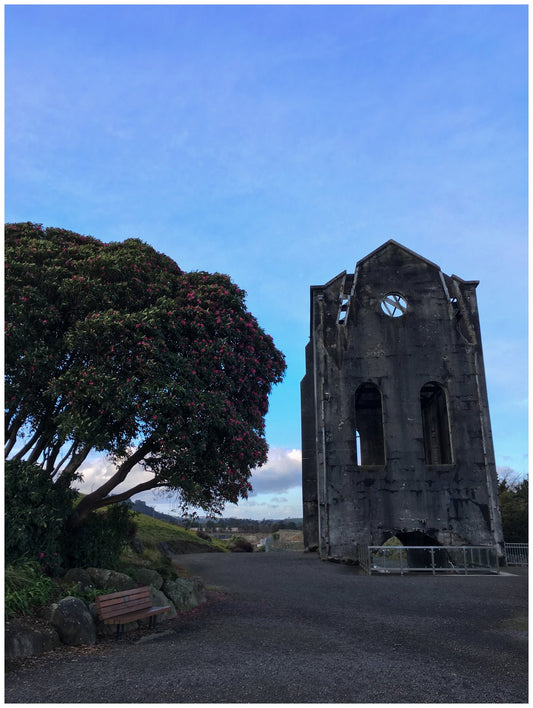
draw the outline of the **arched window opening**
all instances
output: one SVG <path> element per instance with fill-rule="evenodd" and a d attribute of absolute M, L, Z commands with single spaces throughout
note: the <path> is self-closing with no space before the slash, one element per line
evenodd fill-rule
<path fill-rule="evenodd" d="M 360 385 L 355 396 L 356 444 L 357 465 L 385 465 L 385 453 L 382 404 L 382 398 L 378 387 L 370 383 Z"/>
<path fill-rule="evenodd" d="M 448 412 L 446 393 L 443 387 L 437 383 L 431 382 L 423 386 L 420 393 L 421 412 L 422 416 L 425 457 L 426 464 L 452 464 L 452 453 Z"/>

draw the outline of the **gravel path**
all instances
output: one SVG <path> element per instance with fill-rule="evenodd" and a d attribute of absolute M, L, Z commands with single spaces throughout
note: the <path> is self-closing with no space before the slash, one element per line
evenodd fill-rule
<path fill-rule="evenodd" d="M 351 566 L 322 562 L 313 554 L 289 552 L 262 554 L 196 554 L 177 557 L 180 565 L 202 578 L 210 588 L 208 604 L 199 610 L 161 624 L 158 632 L 117 642 L 109 640 L 87 650 L 63 650 L 21 663 L 5 675 L 5 703 L 189 703 L 527 703 L 527 571 L 513 568 L 499 576 L 364 576 Z"/>

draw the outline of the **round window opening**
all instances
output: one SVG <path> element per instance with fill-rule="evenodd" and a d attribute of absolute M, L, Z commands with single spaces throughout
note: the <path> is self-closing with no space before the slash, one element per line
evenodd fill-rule
<path fill-rule="evenodd" d="M 381 300 L 381 306 L 382 310 L 387 316 L 395 318 L 403 316 L 407 309 L 407 302 L 403 296 L 398 293 L 389 293 Z"/>

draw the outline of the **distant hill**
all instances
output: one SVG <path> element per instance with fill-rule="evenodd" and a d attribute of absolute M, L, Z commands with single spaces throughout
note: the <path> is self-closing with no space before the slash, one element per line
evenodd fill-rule
<path fill-rule="evenodd" d="M 199 527 L 205 529 L 209 534 L 209 530 L 216 527 L 221 528 L 235 528 L 251 532 L 269 532 L 276 530 L 285 528 L 294 529 L 302 529 L 303 518 L 277 519 L 264 519 L 260 521 L 252 519 L 225 518 L 223 517 L 213 519 L 206 517 L 198 517 L 194 519 L 187 517 L 178 517 L 159 512 L 145 503 L 144 501 L 138 500 L 130 503 L 133 510 L 151 517 L 176 525 L 187 527 Z"/>
<path fill-rule="evenodd" d="M 182 520 L 174 516 L 167 514 L 162 513 L 147 505 L 144 501 L 140 500 L 136 500 L 135 502 L 130 502 L 131 508 L 135 511 L 160 520 L 177 525 L 183 525 Z"/>

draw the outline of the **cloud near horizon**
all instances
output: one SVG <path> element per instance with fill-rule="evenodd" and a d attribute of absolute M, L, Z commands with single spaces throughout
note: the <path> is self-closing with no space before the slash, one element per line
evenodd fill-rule
<path fill-rule="evenodd" d="M 252 472 L 251 482 L 253 486 L 252 496 L 259 494 L 270 494 L 281 495 L 290 489 L 301 485 L 301 450 L 280 448 L 270 448 L 267 462 L 261 468 L 255 468 Z M 98 488 L 108 480 L 114 473 L 114 465 L 111 460 L 103 455 L 99 455 L 88 459 L 80 468 L 83 478 L 77 486 L 80 492 L 87 494 Z M 115 491 L 116 493 L 124 491 L 154 476 L 137 464 L 123 483 Z"/>
<path fill-rule="evenodd" d="M 253 470 L 251 480 L 253 487 L 252 495 L 273 493 L 278 494 L 286 492 L 290 489 L 301 485 L 301 477 L 302 473 L 301 466 L 302 455 L 300 449 L 287 449 L 279 447 L 274 447 L 269 450 L 267 462 L 261 467 Z"/>

